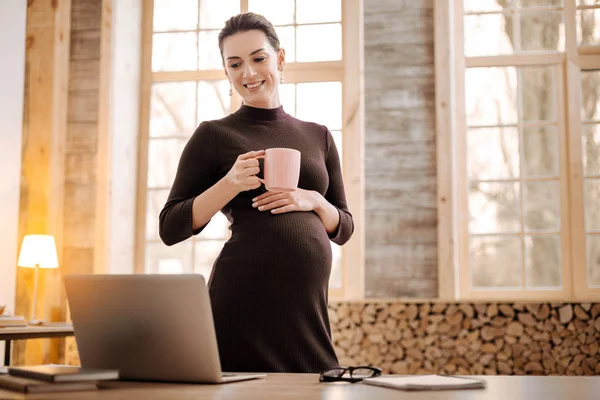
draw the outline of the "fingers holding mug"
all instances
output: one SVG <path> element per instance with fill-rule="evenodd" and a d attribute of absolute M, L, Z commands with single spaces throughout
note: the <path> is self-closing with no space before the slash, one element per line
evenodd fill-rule
<path fill-rule="evenodd" d="M 264 155 L 264 150 L 253 151 L 242 154 L 238 156 L 234 164 L 226 175 L 225 178 L 226 182 L 238 193 L 244 191 L 252 190 L 260 187 L 261 183 L 256 175 L 260 172 L 259 163 L 257 157 L 260 157 Z"/>

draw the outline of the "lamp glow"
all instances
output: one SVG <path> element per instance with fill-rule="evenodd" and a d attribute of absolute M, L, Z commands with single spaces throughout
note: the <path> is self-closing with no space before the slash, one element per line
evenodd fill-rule
<path fill-rule="evenodd" d="M 58 260 L 56 246 L 54 237 L 50 235 L 26 235 L 23 240 L 18 261 L 18 266 L 28 268 L 35 268 L 34 286 L 32 306 L 31 317 L 29 323 L 35 325 L 43 323 L 43 320 L 36 320 L 36 313 L 37 292 L 38 280 L 38 272 L 39 268 L 58 268 Z"/>
<path fill-rule="evenodd" d="M 18 266 L 22 267 L 33 268 L 37 266 L 40 268 L 58 268 L 58 262 L 56 246 L 54 237 L 50 235 L 28 235 L 24 237 L 18 261 Z"/>

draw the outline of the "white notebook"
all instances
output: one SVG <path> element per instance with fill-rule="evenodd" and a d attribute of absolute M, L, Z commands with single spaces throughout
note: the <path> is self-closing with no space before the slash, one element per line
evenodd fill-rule
<path fill-rule="evenodd" d="M 486 382 L 482 380 L 473 378 L 441 375 L 414 375 L 412 376 L 383 376 L 365 379 L 361 382 L 365 384 L 405 390 L 436 390 L 481 389 L 486 387 Z"/>

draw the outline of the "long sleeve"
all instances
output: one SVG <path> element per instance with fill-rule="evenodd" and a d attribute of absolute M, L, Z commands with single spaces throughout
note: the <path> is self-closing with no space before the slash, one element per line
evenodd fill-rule
<path fill-rule="evenodd" d="M 163 242 L 169 246 L 181 242 L 202 231 L 207 224 L 193 231 L 192 205 L 195 198 L 216 183 L 218 160 L 217 147 L 215 137 L 207 122 L 203 122 L 198 127 L 186 145 L 182 153 L 175 178 L 168 199 L 159 216 L 159 234 Z"/>
<path fill-rule="evenodd" d="M 345 244 L 352 236 L 354 229 L 354 225 L 352 216 L 348 208 L 345 193 L 341 168 L 338 152 L 332 135 L 329 130 L 325 127 L 327 138 L 327 152 L 326 165 L 329 176 L 329 185 L 325 195 L 326 200 L 339 210 L 339 224 L 337 230 L 329 235 L 331 241 L 339 245 Z"/>

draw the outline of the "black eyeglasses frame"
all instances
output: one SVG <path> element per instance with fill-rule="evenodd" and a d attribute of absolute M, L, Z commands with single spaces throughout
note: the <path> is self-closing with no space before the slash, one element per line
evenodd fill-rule
<path fill-rule="evenodd" d="M 379 368 L 371 366 L 351 366 L 347 367 L 339 366 L 326 371 L 323 371 L 320 375 L 319 382 L 347 382 L 354 383 L 362 381 L 366 377 L 357 378 L 353 376 L 353 371 L 362 369 L 366 369 L 372 371 L 372 375 L 367 378 L 379 376 L 382 374 L 382 370 Z M 333 371 L 341 371 L 337 376 L 329 376 L 325 374 Z M 350 377 L 344 377 L 345 373 L 350 373 Z"/>

